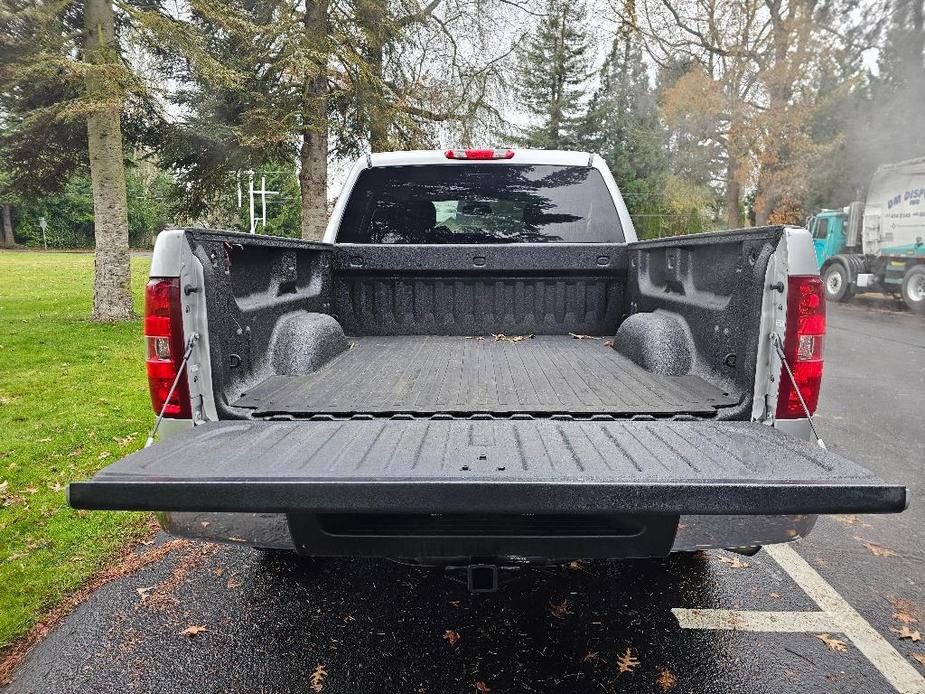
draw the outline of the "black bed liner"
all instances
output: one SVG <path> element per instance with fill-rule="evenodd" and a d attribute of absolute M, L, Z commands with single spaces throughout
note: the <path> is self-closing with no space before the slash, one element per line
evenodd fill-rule
<path fill-rule="evenodd" d="M 697 514 L 706 515 L 878 512 L 897 512 L 905 507 L 905 487 L 885 483 L 838 455 L 764 425 L 751 422 L 675 421 L 435 420 L 372 419 L 332 421 L 226 421 L 205 424 L 137 452 L 101 471 L 92 480 L 69 485 L 69 503 L 76 508 L 180 511 L 419 513 L 546 513 Z"/>
<path fill-rule="evenodd" d="M 304 376 L 273 376 L 243 395 L 232 406 L 253 409 L 254 416 L 375 413 L 412 413 L 418 415 L 438 413 L 574 414 L 645 415 L 713 415 L 718 407 L 736 404 L 737 399 L 696 376 L 665 376 L 646 371 L 607 345 L 608 338 L 598 339 L 543 335 L 517 341 L 486 336 L 398 336 L 353 338 L 354 346 L 317 372 Z"/>

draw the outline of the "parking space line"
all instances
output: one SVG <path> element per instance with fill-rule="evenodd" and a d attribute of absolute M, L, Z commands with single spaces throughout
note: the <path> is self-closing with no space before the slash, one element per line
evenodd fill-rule
<path fill-rule="evenodd" d="M 838 631 L 839 623 L 827 612 L 786 612 L 709 609 L 705 610 L 693 609 L 675 608 L 671 610 L 682 628 L 707 629 L 768 632 Z"/>
<path fill-rule="evenodd" d="M 881 673 L 900 694 L 925 694 L 925 678 L 824 579 L 789 544 L 768 545 L 765 550 L 803 591 L 821 608 L 821 612 L 787 612 L 710 609 L 695 609 L 673 608 L 672 612 L 682 628 L 734 630 L 771 633 L 816 632 L 837 632 L 845 635 L 855 646 Z"/>

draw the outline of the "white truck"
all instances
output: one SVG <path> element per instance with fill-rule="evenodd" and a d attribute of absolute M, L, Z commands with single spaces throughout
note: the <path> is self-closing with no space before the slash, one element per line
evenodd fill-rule
<path fill-rule="evenodd" d="M 602 159 L 589 153 L 498 149 L 372 154 L 353 166 L 321 243 L 202 229 L 166 231 L 157 238 L 146 302 L 147 367 L 154 410 L 164 415 L 158 442 L 69 487 L 69 502 L 76 508 L 158 511 L 163 528 L 178 535 L 321 555 L 376 556 L 467 567 L 472 590 L 494 589 L 500 565 L 605 557 L 650 557 L 717 546 L 752 553 L 765 544 L 791 541 L 809 532 L 818 513 L 901 512 L 907 493 L 818 445 L 810 429 L 821 382 L 825 305 L 810 236 L 804 229 L 777 226 L 638 242 L 620 192 Z"/>
<path fill-rule="evenodd" d="M 813 237 L 817 260 L 824 283 L 827 300 L 848 301 L 855 293 L 876 292 L 899 295 L 911 311 L 925 315 L 925 157 L 879 167 L 872 178 L 866 202 L 857 201 L 842 209 L 826 209 L 810 218 L 806 224 Z"/>

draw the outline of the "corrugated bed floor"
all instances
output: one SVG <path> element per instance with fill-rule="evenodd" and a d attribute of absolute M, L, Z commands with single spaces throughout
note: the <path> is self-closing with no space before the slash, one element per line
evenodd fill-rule
<path fill-rule="evenodd" d="M 649 373 L 605 344 L 605 340 L 578 339 L 568 336 L 538 336 L 518 342 L 450 336 L 357 337 L 353 348 L 337 357 L 319 371 L 305 376 L 278 376 L 270 378 L 243 395 L 234 405 L 253 409 L 256 415 L 289 414 L 304 416 L 316 414 L 427 414 L 518 413 L 541 414 L 711 414 L 717 406 L 735 402 L 724 393 L 696 376 L 670 377 Z"/>

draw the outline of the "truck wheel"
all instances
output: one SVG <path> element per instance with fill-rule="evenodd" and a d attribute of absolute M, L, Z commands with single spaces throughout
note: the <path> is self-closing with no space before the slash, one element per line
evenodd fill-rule
<path fill-rule="evenodd" d="M 925 314 L 925 266 L 921 265 L 917 265 L 910 268 L 905 274 L 902 286 L 902 296 L 909 309 L 920 314 Z"/>
<path fill-rule="evenodd" d="M 825 291 L 826 299 L 832 301 L 841 302 L 849 300 L 852 295 L 848 274 L 844 266 L 838 263 L 834 263 L 827 268 L 824 273 L 823 280 Z"/>

